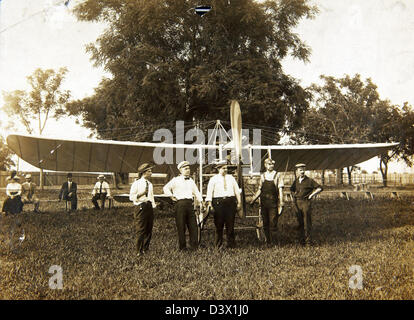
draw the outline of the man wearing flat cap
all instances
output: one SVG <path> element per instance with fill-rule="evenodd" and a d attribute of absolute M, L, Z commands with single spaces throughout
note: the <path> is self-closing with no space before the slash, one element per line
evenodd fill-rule
<path fill-rule="evenodd" d="M 129 198 L 133 203 L 135 207 L 134 212 L 134 222 L 137 236 L 136 245 L 138 258 L 139 257 L 146 253 L 149 249 L 152 234 L 154 215 L 153 209 L 156 207 L 153 190 L 153 184 L 147 179 L 151 178 L 153 165 L 147 163 L 143 163 L 138 168 L 138 178 L 131 186 Z"/>
<path fill-rule="evenodd" d="M 23 204 L 28 204 L 33 203 L 34 205 L 34 212 L 36 213 L 40 213 L 39 208 L 40 201 L 39 200 L 35 193 L 36 189 L 36 185 L 33 181 L 32 183 L 32 178 L 31 174 L 27 174 L 25 177 L 26 181 L 22 185 L 22 200 Z"/>
<path fill-rule="evenodd" d="M 72 173 L 68 173 L 67 176 L 67 181 L 62 184 L 59 195 L 59 201 L 63 200 L 70 201 L 71 203 L 71 208 L 69 212 L 77 210 L 77 186 L 76 182 L 73 181 L 73 178 Z"/>
<path fill-rule="evenodd" d="M 105 180 L 105 176 L 102 174 L 100 174 L 97 179 L 98 179 L 92 191 L 92 202 L 94 205 L 94 209 L 97 210 L 104 209 L 105 205 L 106 198 L 110 199 L 111 197 L 110 189 L 109 185 Z M 101 207 L 99 207 L 98 200 L 99 199 L 101 203 Z"/>
<path fill-rule="evenodd" d="M 275 161 L 268 157 L 264 162 L 266 170 L 260 177 L 259 187 L 257 192 L 253 197 L 250 203 L 253 204 L 260 195 L 260 211 L 263 221 L 263 226 L 265 237 L 265 242 L 267 245 L 271 245 L 273 241 L 273 233 L 277 231 L 277 226 L 279 213 L 278 208 L 280 205 L 281 211 L 284 205 L 283 192 L 284 182 L 283 184 L 283 179 L 280 174 L 274 170 L 274 165 Z"/>
<path fill-rule="evenodd" d="M 179 245 L 179 250 L 186 250 L 186 239 L 185 235 L 186 229 L 188 229 L 189 235 L 190 249 L 197 249 L 198 245 L 198 231 L 196 217 L 194 210 L 194 201 L 197 201 L 201 208 L 203 207 L 203 198 L 194 181 L 190 176 L 190 163 L 187 161 L 181 161 L 177 167 L 180 172 L 180 175 L 170 180 L 163 188 L 164 194 L 168 195 L 175 203 L 175 219 L 177 228 Z"/>
<path fill-rule="evenodd" d="M 311 229 L 312 225 L 311 220 L 311 200 L 319 193 L 323 190 L 321 186 L 316 182 L 310 178 L 305 175 L 306 165 L 301 163 L 295 165 L 296 171 L 296 178 L 293 183 L 290 189 L 292 193 L 297 217 L 299 224 L 300 237 L 300 241 L 302 245 L 311 245 Z"/>
<path fill-rule="evenodd" d="M 214 211 L 214 221 L 216 229 L 215 242 L 215 246 L 220 249 L 223 245 L 223 234 L 224 226 L 226 227 L 227 247 L 231 248 L 235 246 L 235 240 L 234 225 L 236 213 L 241 207 L 241 202 L 240 189 L 235 178 L 231 175 L 227 174 L 228 170 L 227 163 L 220 163 L 216 165 L 219 173 L 210 178 L 207 189 L 207 193 L 206 200 L 208 207 L 213 207 Z"/>

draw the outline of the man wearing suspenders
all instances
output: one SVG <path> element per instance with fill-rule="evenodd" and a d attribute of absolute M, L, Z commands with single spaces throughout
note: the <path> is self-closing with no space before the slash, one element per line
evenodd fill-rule
<path fill-rule="evenodd" d="M 263 221 L 263 227 L 265 235 L 265 241 L 267 245 L 272 245 L 272 232 L 277 231 L 278 215 L 278 203 L 280 203 L 280 207 L 284 207 L 283 190 L 284 184 L 282 178 L 279 173 L 274 170 L 274 160 L 267 158 L 264 163 L 265 164 L 266 172 L 261 175 L 260 180 L 259 188 L 249 204 L 253 204 L 257 199 L 260 196 L 261 213 Z"/>

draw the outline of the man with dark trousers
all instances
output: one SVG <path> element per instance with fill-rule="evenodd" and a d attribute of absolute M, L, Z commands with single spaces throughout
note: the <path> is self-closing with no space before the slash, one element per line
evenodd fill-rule
<path fill-rule="evenodd" d="M 71 203 L 71 208 L 69 212 L 77 210 L 77 185 L 73 180 L 72 173 L 68 173 L 67 176 L 67 181 L 63 183 L 63 184 L 60 190 L 59 197 L 59 201 L 63 200 L 70 201 Z"/>
<path fill-rule="evenodd" d="M 226 163 L 216 164 L 219 173 L 210 178 L 207 189 L 207 193 L 206 200 L 208 208 L 213 208 L 214 212 L 214 221 L 216 229 L 215 246 L 220 249 L 223 245 L 223 234 L 224 226 L 226 227 L 227 247 L 232 249 L 235 245 L 235 240 L 234 225 L 236 213 L 241 207 L 241 202 L 240 189 L 235 179 L 232 175 L 227 174 L 228 169 Z"/>
<path fill-rule="evenodd" d="M 187 228 L 189 232 L 190 249 L 195 250 L 198 246 L 198 233 L 196 217 L 194 210 L 194 197 L 197 201 L 201 208 L 203 208 L 203 198 L 194 181 L 190 176 L 190 164 L 186 161 L 181 161 L 177 167 L 180 172 L 180 175 L 170 180 L 163 188 L 164 194 L 168 195 L 175 203 L 175 217 L 178 235 L 179 245 L 179 250 L 186 250 L 186 240 L 185 233 Z"/>
<path fill-rule="evenodd" d="M 302 245 L 311 245 L 311 229 L 312 225 L 311 218 L 311 200 L 319 193 L 323 190 L 321 186 L 316 182 L 312 179 L 305 175 L 306 164 L 300 163 L 295 165 L 296 171 L 296 178 L 293 183 L 290 189 L 293 195 L 294 206 L 296 211 L 297 218 L 299 223 L 300 241 Z"/>
<path fill-rule="evenodd" d="M 253 204 L 260 195 L 260 211 L 263 221 L 263 226 L 265 237 L 265 242 L 267 245 L 271 245 L 273 241 L 272 233 L 277 231 L 278 215 L 278 205 L 281 209 L 284 205 L 283 192 L 284 183 L 280 173 L 274 170 L 274 165 L 275 161 L 268 157 L 264 162 L 266 170 L 260 177 L 259 187 L 258 190 L 251 200 L 250 204 Z"/>
<path fill-rule="evenodd" d="M 95 185 L 92 192 L 92 202 L 94 205 L 95 210 L 103 210 L 105 206 L 105 202 L 107 198 L 111 200 L 111 194 L 109 184 L 105 181 L 105 177 L 102 173 L 97 177 L 98 181 Z M 101 208 L 98 203 L 98 198 L 101 202 Z"/>
<path fill-rule="evenodd" d="M 129 198 L 133 203 L 135 207 L 134 214 L 134 221 L 137 238 L 136 242 L 137 256 L 140 257 L 148 251 L 152 235 L 154 215 L 153 210 L 156 206 L 154 198 L 153 187 L 152 183 L 148 180 L 151 176 L 153 166 L 148 163 L 144 163 L 138 167 L 138 178 L 131 186 Z"/>

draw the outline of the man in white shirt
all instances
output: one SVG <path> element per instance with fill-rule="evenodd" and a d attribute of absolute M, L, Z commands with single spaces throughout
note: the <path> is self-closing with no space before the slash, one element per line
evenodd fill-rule
<path fill-rule="evenodd" d="M 98 176 L 98 181 L 95 185 L 92 191 L 92 202 L 94 205 L 95 210 L 99 210 L 101 209 L 103 210 L 105 206 L 105 201 L 108 197 L 109 200 L 111 197 L 110 189 L 109 185 L 105 180 L 105 176 L 101 174 L 101 175 Z M 101 207 L 99 207 L 98 200 L 99 198 L 101 202 Z"/>
<path fill-rule="evenodd" d="M 202 208 L 203 198 L 194 181 L 190 176 L 190 164 L 186 161 L 181 161 L 177 167 L 181 174 L 168 182 L 163 188 L 164 194 L 168 195 L 175 203 L 175 217 L 178 235 L 179 245 L 179 250 L 186 250 L 186 239 L 185 235 L 186 227 L 188 228 L 190 240 L 190 249 L 197 249 L 198 245 L 198 231 L 196 218 L 194 208 L 193 198 L 195 198 Z"/>
<path fill-rule="evenodd" d="M 148 163 L 143 163 L 138 169 L 139 178 L 131 186 L 129 199 L 135 204 L 134 220 L 137 236 L 136 247 L 137 245 L 137 256 L 139 257 L 149 250 L 150 240 L 151 240 L 154 216 L 153 210 L 156 206 L 154 198 L 152 183 L 148 180 L 151 176 L 153 167 Z"/>
<path fill-rule="evenodd" d="M 239 186 L 233 176 L 227 174 L 227 164 L 217 164 L 216 167 L 219 171 L 219 173 L 210 178 L 207 189 L 206 203 L 208 207 L 213 207 L 214 211 L 214 221 L 216 228 L 215 246 L 218 248 L 222 247 L 223 243 L 223 232 L 224 226 L 226 227 L 227 247 L 235 247 L 235 241 L 234 226 L 236 211 L 241 209 L 241 199 Z"/>

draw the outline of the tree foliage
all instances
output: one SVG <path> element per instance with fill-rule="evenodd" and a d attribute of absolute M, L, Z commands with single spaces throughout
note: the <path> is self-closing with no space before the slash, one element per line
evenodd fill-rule
<path fill-rule="evenodd" d="M 227 120 L 231 98 L 238 100 L 243 110 L 243 117 L 253 123 L 267 124 L 277 129 L 298 128 L 302 117 L 308 106 L 308 94 L 295 79 L 284 73 L 281 66 L 281 60 L 290 55 L 307 62 L 311 49 L 291 30 L 304 18 L 312 18 L 318 11 L 305 0 L 283 0 L 258 3 L 252 0 L 225 0 L 207 1 L 213 7 L 210 12 L 201 17 L 193 10 L 199 2 L 187 0 L 98 0 L 85 0 L 74 9 L 79 20 L 107 22 L 108 27 L 95 44 L 89 45 L 88 49 L 96 65 L 102 66 L 112 75 L 100 83 L 93 96 L 67 104 L 71 115 L 82 115 L 84 125 L 96 131 L 100 137 L 122 140 L 145 139 L 144 133 L 177 120 L 191 121 Z"/>
<path fill-rule="evenodd" d="M 24 126 L 28 133 L 32 135 L 35 131 L 33 124 L 34 120 L 37 124 L 37 132 L 41 135 L 49 118 L 51 117 L 59 118 L 64 112 L 64 107 L 70 96 L 70 92 L 61 90 L 61 85 L 67 71 L 67 68 L 60 68 L 57 72 L 51 69 L 43 70 L 39 68 L 35 70 L 33 74 L 27 77 L 31 90 L 29 91 L 17 90 L 10 92 L 3 92 L 4 101 L 5 101 L 3 108 L 8 115 L 19 120 Z"/>
<path fill-rule="evenodd" d="M 412 108 L 406 103 L 401 107 L 394 105 L 388 100 L 381 100 L 376 85 L 369 79 L 362 81 L 358 73 L 354 77 L 346 76 L 342 78 L 337 78 L 322 75 L 323 85 L 313 84 L 310 89 L 313 96 L 312 106 L 303 121 L 302 131 L 295 136 L 296 141 L 308 143 L 319 143 L 323 144 L 338 143 L 365 143 L 374 142 L 378 143 L 393 142 L 400 142 L 399 146 L 393 150 L 380 156 L 380 166 L 385 186 L 389 160 L 394 159 L 403 159 L 407 164 L 411 165 L 410 159 L 414 152 L 413 143 L 413 130 L 414 120 Z M 348 168 L 349 176 L 353 168 Z"/>

